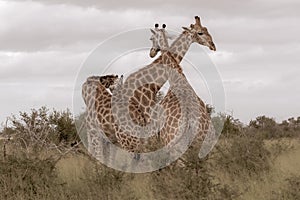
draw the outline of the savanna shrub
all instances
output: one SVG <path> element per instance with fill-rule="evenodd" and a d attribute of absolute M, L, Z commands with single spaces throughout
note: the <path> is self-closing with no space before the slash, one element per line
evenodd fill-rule
<path fill-rule="evenodd" d="M 268 171 L 270 168 L 270 152 L 266 148 L 262 139 L 258 138 L 254 136 L 244 135 L 246 136 L 238 136 L 231 139 L 231 145 L 227 148 L 219 148 L 221 152 L 222 152 L 217 160 L 217 164 L 226 170 L 229 174 L 234 175 L 259 175 L 260 173 Z"/>

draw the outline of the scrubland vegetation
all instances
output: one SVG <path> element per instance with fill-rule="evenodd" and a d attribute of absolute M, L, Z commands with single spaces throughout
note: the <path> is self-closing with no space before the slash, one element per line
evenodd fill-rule
<path fill-rule="evenodd" d="M 133 174 L 116 171 L 101 164 L 89 156 L 76 133 L 73 117 L 69 111 L 51 111 L 44 108 L 27 113 L 22 113 L 18 116 L 12 117 L 2 125 L 1 137 L 10 139 L 0 141 L 0 199 L 98 199 L 200 199 L 300 199 L 300 118 L 291 118 L 282 122 L 278 123 L 271 118 L 264 116 L 260 116 L 245 126 L 232 116 L 220 115 L 225 121 L 222 133 L 218 142 L 212 152 L 205 158 L 201 160 L 197 157 L 199 149 L 191 147 L 183 156 L 185 167 L 180 167 L 174 164 L 158 171 L 142 174 Z"/>

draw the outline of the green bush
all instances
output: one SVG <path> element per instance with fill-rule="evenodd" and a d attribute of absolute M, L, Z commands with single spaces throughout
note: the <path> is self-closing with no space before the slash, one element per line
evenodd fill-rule
<path fill-rule="evenodd" d="M 9 156 L 4 160 L 0 161 L 0 199 L 44 199 L 49 198 L 54 188 L 58 188 L 62 185 L 57 182 L 57 175 L 55 171 L 55 161 L 51 159 L 42 160 L 38 159 L 28 159 L 24 157 L 17 157 Z"/>
<path fill-rule="evenodd" d="M 270 152 L 266 148 L 262 139 L 258 138 L 254 136 L 248 136 L 238 136 L 232 139 L 229 147 L 218 147 L 221 153 L 217 160 L 217 164 L 226 170 L 230 174 L 233 176 L 247 175 L 251 176 L 252 175 L 258 175 L 264 172 L 269 171 L 271 165 L 270 160 Z"/>
<path fill-rule="evenodd" d="M 55 111 L 57 110 L 49 111 L 46 107 L 42 107 L 39 109 L 32 109 L 30 113 L 24 112 L 20 112 L 19 116 L 13 116 L 8 119 L 10 119 L 8 125 L 2 130 L 2 134 L 6 137 L 11 137 L 14 139 L 7 143 L 7 146 L 10 151 L 6 151 L 10 154 L 20 154 L 25 153 L 27 157 L 32 156 L 36 157 L 46 152 L 46 154 L 58 152 L 58 154 L 62 155 L 67 152 L 73 152 L 69 150 L 74 144 L 78 144 L 80 142 L 80 138 L 78 137 L 75 125 L 74 120 L 69 110 L 63 111 Z"/>
<path fill-rule="evenodd" d="M 211 173 L 213 172 L 213 165 L 208 157 L 200 160 L 198 156 L 199 149 L 192 146 L 182 157 L 180 164 L 174 163 L 169 166 L 151 174 L 152 181 L 150 182 L 154 185 L 151 185 L 152 190 L 155 195 L 155 199 L 200 199 L 232 199 L 239 196 L 238 191 L 234 190 L 227 185 L 221 185 L 216 183 L 215 178 Z"/>
<path fill-rule="evenodd" d="M 31 146 L 34 140 L 40 143 L 40 142 L 53 143 L 58 145 L 63 144 L 68 144 L 75 140 L 79 141 L 73 117 L 69 110 L 63 111 L 59 111 L 53 110 L 51 113 L 46 107 L 42 107 L 39 109 L 32 109 L 30 113 L 24 112 L 20 112 L 18 116 L 13 116 L 10 118 L 11 126 L 4 129 L 5 133 L 3 134 L 16 134 L 21 137 L 26 141 L 31 142 Z"/>
<path fill-rule="evenodd" d="M 63 142 L 68 143 L 72 142 L 75 140 L 79 140 L 76 129 L 73 117 L 69 110 L 59 112 L 55 110 L 54 111 L 50 113 L 48 117 L 49 119 L 50 125 L 54 126 L 54 131 L 57 136 L 58 141 L 56 142 L 61 143 Z"/>
<path fill-rule="evenodd" d="M 132 176 L 123 172 L 112 169 L 94 161 L 92 169 L 90 166 L 85 169 L 85 178 L 81 180 L 83 184 L 87 186 L 85 192 L 89 194 L 87 195 L 93 199 L 118 200 L 116 199 L 125 200 L 133 200 L 137 199 L 132 191 L 128 183 L 132 180 Z"/>
<path fill-rule="evenodd" d="M 260 137 L 264 139 L 275 139 L 284 138 L 289 137 L 287 138 L 295 137 L 299 137 L 300 135 L 300 117 L 298 117 L 296 121 L 293 117 L 287 120 L 283 120 L 282 123 L 276 123 L 276 121 L 272 118 L 271 118 L 264 116 L 260 116 L 255 119 L 256 120 L 251 120 L 246 130 L 246 132 L 253 133 L 251 134 L 256 134 L 257 137 Z"/>

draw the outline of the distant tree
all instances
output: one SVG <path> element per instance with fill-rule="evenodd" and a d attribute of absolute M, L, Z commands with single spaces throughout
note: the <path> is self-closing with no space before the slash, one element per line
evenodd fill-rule
<path fill-rule="evenodd" d="M 230 137 L 231 136 L 240 134 L 242 130 L 243 126 L 243 124 L 237 119 L 236 119 L 230 115 L 228 115 L 224 113 L 218 113 L 218 115 L 213 117 L 212 118 L 212 122 L 216 131 L 219 133 L 220 133 L 226 137 Z"/>
<path fill-rule="evenodd" d="M 224 134 L 228 137 L 230 135 L 238 135 L 240 132 L 241 134 L 242 124 L 238 119 L 234 119 L 232 116 L 228 115 L 226 115 L 225 118 L 224 124 L 222 132 L 222 134 Z"/>
<path fill-rule="evenodd" d="M 251 120 L 249 124 L 249 128 L 255 129 L 257 130 L 253 132 L 255 133 L 264 138 L 271 138 L 278 137 L 279 132 L 278 131 L 278 127 L 276 121 L 272 118 L 267 117 L 263 115 L 258 117 L 254 120 Z M 252 133 L 253 131 L 253 130 L 251 131 Z"/>
<path fill-rule="evenodd" d="M 250 128 L 253 128 L 258 129 L 259 128 L 258 124 L 256 120 L 250 120 L 249 125 Z"/>
<path fill-rule="evenodd" d="M 280 125 L 281 128 L 282 126 L 283 130 L 284 131 L 288 131 L 289 129 L 289 122 L 287 120 L 283 120 Z"/>
<path fill-rule="evenodd" d="M 276 125 L 276 121 L 272 118 L 271 118 L 264 116 L 260 116 L 255 119 L 256 120 L 251 120 L 249 124 L 249 127 L 251 127 L 259 129 L 263 129 L 265 130 L 274 128 Z"/>
<path fill-rule="evenodd" d="M 34 152 L 40 152 L 44 150 L 48 151 L 53 149 L 57 151 L 62 154 L 71 150 L 70 148 L 72 143 L 78 144 L 80 140 L 77 133 L 73 117 L 69 110 L 63 111 L 55 111 L 57 110 L 50 111 L 46 107 L 42 107 L 38 109 L 32 109 L 30 113 L 24 112 L 20 112 L 18 116 L 14 116 L 10 117 L 10 126 L 5 128 L 6 132 L 9 132 L 15 138 L 14 141 L 15 145 L 21 146 L 27 152 L 31 151 Z"/>
<path fill-rule="evenodd" d="M 73 117 L 68 108 L 66 111 L 64 111 L 60 112 L 55 110 L 51 113 L 49 115 L 49 120 L 50 124 L 54 126 L 54 129 L 56 133 L 58 136 L 58 141 L 59 143 L 64 142 L 68 143 L 72 142 L 77 139 L 78 141 L 78 138 L 74 121 Z"/>
<path fill-rule="evenodd" d="M 287 120 L 283 120 L 280 125 L 282 126 L 286 126 L 286 128 L 289 124 Z"/>
<path fill-rule="evenodd" d="M 300 126 L 300 116 L 298 117 L 297 118 L 296 123 L 296 127 L 299 128 Z"/>
<path fill-rule="evenodd" d="M 293 118 L 295 117 L 290 117 L 292 118 L 288 118 L 289 128 L 290 126 L 293 130 L 294 129 L 296 128 L 297 121 Z"/>

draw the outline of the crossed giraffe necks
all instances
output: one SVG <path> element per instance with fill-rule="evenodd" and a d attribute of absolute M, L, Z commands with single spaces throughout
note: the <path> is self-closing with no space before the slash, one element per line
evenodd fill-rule
<path fill-rule="evenodd" d="M 160 136 L 165 145 L 172 145 L 171 141 L 176 141 L 180 136 L 178 133 L 178 128 L 180 125 L 180 119 L 182 116 L 182 111 L 179 100 L 173 92 L 175 88 L 179 86 L 175 84 L 171 84 L 169 89 L 161 104 L 166 111 L 167 119 L 165 125 L 160 132 Z M 183 32 L 173 43 L 170 49 L 171 56 L 173 56 L 176 63 L 179 64 L 183 58 L 190 46 L 192 42 L 191 37 L 186 33 L 188 32 Z M 198 106 L 196 105 L 195 109 L 199 111 L 199 115 L 195 117 L 199 119 L 199 126 L 198 128 L 199 132 L 197 139 L 203 140 L 206 133 L 205 130 L 208 130 L 209 117 L 206 112 L 206 108 L 204 103 L 196 94 L 192 89 L 191 93 L 195 95 L 198 102 Z M 166 40 L 167 39 L 163 31 L 161 37 Z M 166 45 L 169 43 L 165 42 L 161 45 Z M 162 48 L 167 49 L 169 46 L 165 46 Z M 182 72 L 183 77 L 181 78 L 186 79 Z M 165 40 L 160 39 L 161 42 Z M 161 53 L 164 54 L 164 52 Z"/>

